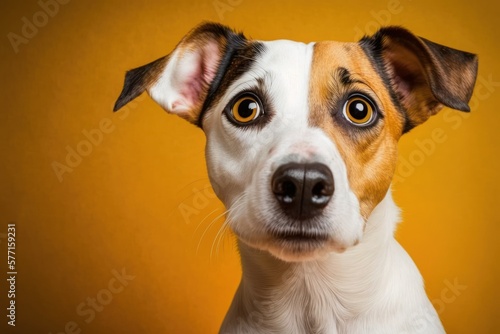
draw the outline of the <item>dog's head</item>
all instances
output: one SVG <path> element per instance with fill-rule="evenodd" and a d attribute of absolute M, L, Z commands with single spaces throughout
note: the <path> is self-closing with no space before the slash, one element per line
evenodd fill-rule
<path fill-rule="evenodd" d="M 397 161 L 397 143 L 401 135 L 425 121 L 445 106 L 467 112 L 477 72 L 477 59 L 475 55 L 446 47 L 416 36 L 403 28 L 386 27 L 356 43 L 324 42 L 306 44 L 283 40 L 266 42 L 250 40 L 226 27 L 207 22 L 185 36 L 172 53 L 151 63 L 127 72 L 123 90 L 115 106 L 115 111 L 145 91 L 168 112 L 176 114 L 203 129 L 207 138 L 206 154 L 209 176 L 215 192 L 229 210 L 229 224 L 241 241 L 253 247 L 265 250 L 284 260 L 293 261 L 313 258 L 329 251 L 341 251 L 356 244 L 362 237 L 366 220 L 388 191 Z"/>

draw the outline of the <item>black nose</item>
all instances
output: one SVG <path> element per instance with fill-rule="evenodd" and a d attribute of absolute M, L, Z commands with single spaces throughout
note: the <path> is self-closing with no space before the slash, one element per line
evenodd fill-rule
<path fill-rule="evenodd" d="M 326 165 L 319 163 L 311 163 L 307 164 L 297 163 L 288 163 L 279 167 L 275 172 L 272 178 L 272 191 L 286 214 L 293 218 L 301 220 L 311 218 L 319 214 L 322 210 L 329 202 L 334 191 L 334 183 L 333 176 L 330 170 Z"/>

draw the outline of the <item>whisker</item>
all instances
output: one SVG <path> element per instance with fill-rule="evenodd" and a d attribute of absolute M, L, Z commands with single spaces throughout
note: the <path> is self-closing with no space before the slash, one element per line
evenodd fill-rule
<path fill-rule="evenodd" d="M 203 219 L 198 224 L 195 230 L 193 235 L 196 235 L 196 233 L 203 222 L 214 213 L 217 211 L 222 210 L 219 208 L 217 208 L 212 211 Z"/>
<path fill-rule="evenodd" d="M 228 211 L 229 210 L 227 210 L 223 212 L 215 218 L 212 221 L 207 227 L 204 231 L 201 237 L 197 247 L 196 250 L 196 254 L 198 254 L 199 249 L 201 245 L 203 239 L 205 235 L 213 224 L 220 218 L 225 215 Z"/>
<path fill-rule="evenodd" d="M 223 232 L 229 224 L 229 221 L 226 217 L 226 219 L 219 229 L 212 243 L 210 251 L 210 261 L 212 261 L 212 256 L 215 244 L 216 246 L 216 252 L 215 254 L 217 255 L 217 248 L 222 238 L 224 232 Z"/>
<path fill-rule="evenodd" d="M 212 243 L 211 249 L 210 252 L 210 262 L 212 259 L 212 255 L 214 247 L 214 245 L 216 250 L 215 253 L 217 256 L 218 252 L 218 251 L 220 243 L 221 242 L 226 231 L 229 230 L 229 225 L 232 220 L 232 216 L 234 215 L 234 212 L 238 210 L 245 203 L 243 200 L 245 194 L 243 194 L 238 198 L 236 199 L 231 208 L 226 211 L 227 215 L 225 220 L 224 222 L 219 229 Z"/>
<path fill-rule="evenodd" d="M 228 235 L 228 232 L 230 232 L 230 223 L 231 221 L 229 219 L 228 223 L 223 226 L 223 230 L 222 231 L 221 236 L 219 239 L 219 241 L 216 248 L 215 253 L 217 256 L 219 253 L 219 247 L 221 242 L 223 242 L 223 238 Z"/>

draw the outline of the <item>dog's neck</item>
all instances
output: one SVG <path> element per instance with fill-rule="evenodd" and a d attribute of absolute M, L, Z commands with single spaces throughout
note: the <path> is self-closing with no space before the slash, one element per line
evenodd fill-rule
<path fill-rule="evenodd" d="M 405 266 L 408 257 L 393 237 L 394 230 L 399 218 L 399 210 L 394 203 L 390 190 L 384 199 L 375 209 L 367 221 L 364 236 L 360 243 L 342 253 L 331 253 L 317 260 L 302 262 L 284 262 L 263 251 L 257 250 L 239 242 L 243 272 L 242 280 L 230 312 L 235 312 L 239 318 L 251 317 L 253 322 L 260 322 L 264 329 L 280 328 L 296 329 L 297 324 L 305 324 L 305 330 L 310 330 L 319 326 L 323 328 L 335 328 L 338 324 L 338 319 L 350 319 L 364 313 L 383 298 L 396 273 L 404 268 L 395 268 L 400 265 Z M 414 267 L 410 266 L 409 270 L 418 280 L 420 276 Z M 331 317 L 332 311 L 336 317 Z M 394 256 L 395 253 L 402 256 Z"/>

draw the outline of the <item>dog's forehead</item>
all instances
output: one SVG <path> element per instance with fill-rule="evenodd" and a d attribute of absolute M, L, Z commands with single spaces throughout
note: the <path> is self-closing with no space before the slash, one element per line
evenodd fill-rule
<path fill-rule="evenodd" d="M 359 44 L 350 42 L 325 41 L 317 42 L 305 43 L 288 40 L 277 40 L 273 41 L 257 41 L 265 46 L 266 51 L 261 54 L 257 62 L 264 66 L 268 65 L 267 71 L 279 72 L 282 68 L 286 68 L 288 73 L 292 73 L 304 70 L 308 72 L 312 72 L 316 69 L 321 69 L 323 73 L 328 74 L 330 70 L 335 69 L 341 66 L 355 72 L 360 73 L 367 74 L 371 77 L 377 74 L 373 71 L 370 71 L 373 67 L 369 59 Z"/>
<path fill-rule="evenodd" d="M 260 42 L 264 47 L 264 52 L 260 53 L 249 75 L 245 79 L 259 77 L 263 78 L 267 90 L 272 92 L 278 90 L 280 94 L 290 100 L 306 99 L 309 104 L 309 108 L 314 114 L 314 109 L 325 109 L 312 107 L 331 103 L 332 95 L 339 95 L 360 89 L 371 92 L 382 105 L 390 107 L 392 103 L 381 74 L 377 72 L 376 68 L 359 43 L 331 41 L 312 42 L 307 44 L 288 40 L 275 40 L 277 41 Z"/>
<path fill-rule="evenodd" d="M 268 76 L 268 85 L 272 86 L 278 81 L 282 81 L 292 93 L 296 85 L 308 84 L 308 99 L 316 101 L 327 101 L 330 97 L 332 84 L 342 83 L 347 86 L 350 80 L 354 78 L 362 80 L 370 90 L 383 95 L 386 90 L 382 77 L 376 70 L 374 65 L 359 43 L 330 41 L 313 42 L 308 44 L 287 40 L 275 40 L 277 41 L 259 42 L 264 45 L 265 52 L 262 52 L 256 60 L 252 70 L 256 73 L 265 72 Z M 386 96 L 380 96 L 384 101 Z"/>
<path fill-rule="evenodd" d="M 271 41 L 257 41 L 264 46 L 265 50 L 261 55 L 261 59 L 257 60 L 261 63 L 269 64 L 273 63 L 274 66 L 281 67 L 286 67 L 290 70 L 292 70 L 298 66 L 303 69 L 306 64 L 310 63 L 311 56 L 314 48 L 314 43 L 310 43 L 308 44 L 300 42 L 288 40 L 275 40 Z M 290 67 L 291 65 L 295 65 L 294 67 Z"/>
<path fill-rule="evenodd" d="M 246 87 L 258 86 L 266 92 L 280 107 L 285 107 L 283 104 L 311 101 L 328 103 L 331 93 L 330 89 L 333 84 L 349 78 L 349 74 L 361 77 L 375 87 L 383 86 L 380 76 L 376 72 L 368 57 L 358 43 L 351 43 L 331 41 L 305 43 L 289 40 L 279 40 L 269 41 L 251 40 L 234 58 L 229 64 L 223 80 L 213 98 L 216 102 L 211 105 L 221 102 L 226 103 L 236 94 Z M 338 76 L 339 70 L 343 70 L 344 76 Z"/>

